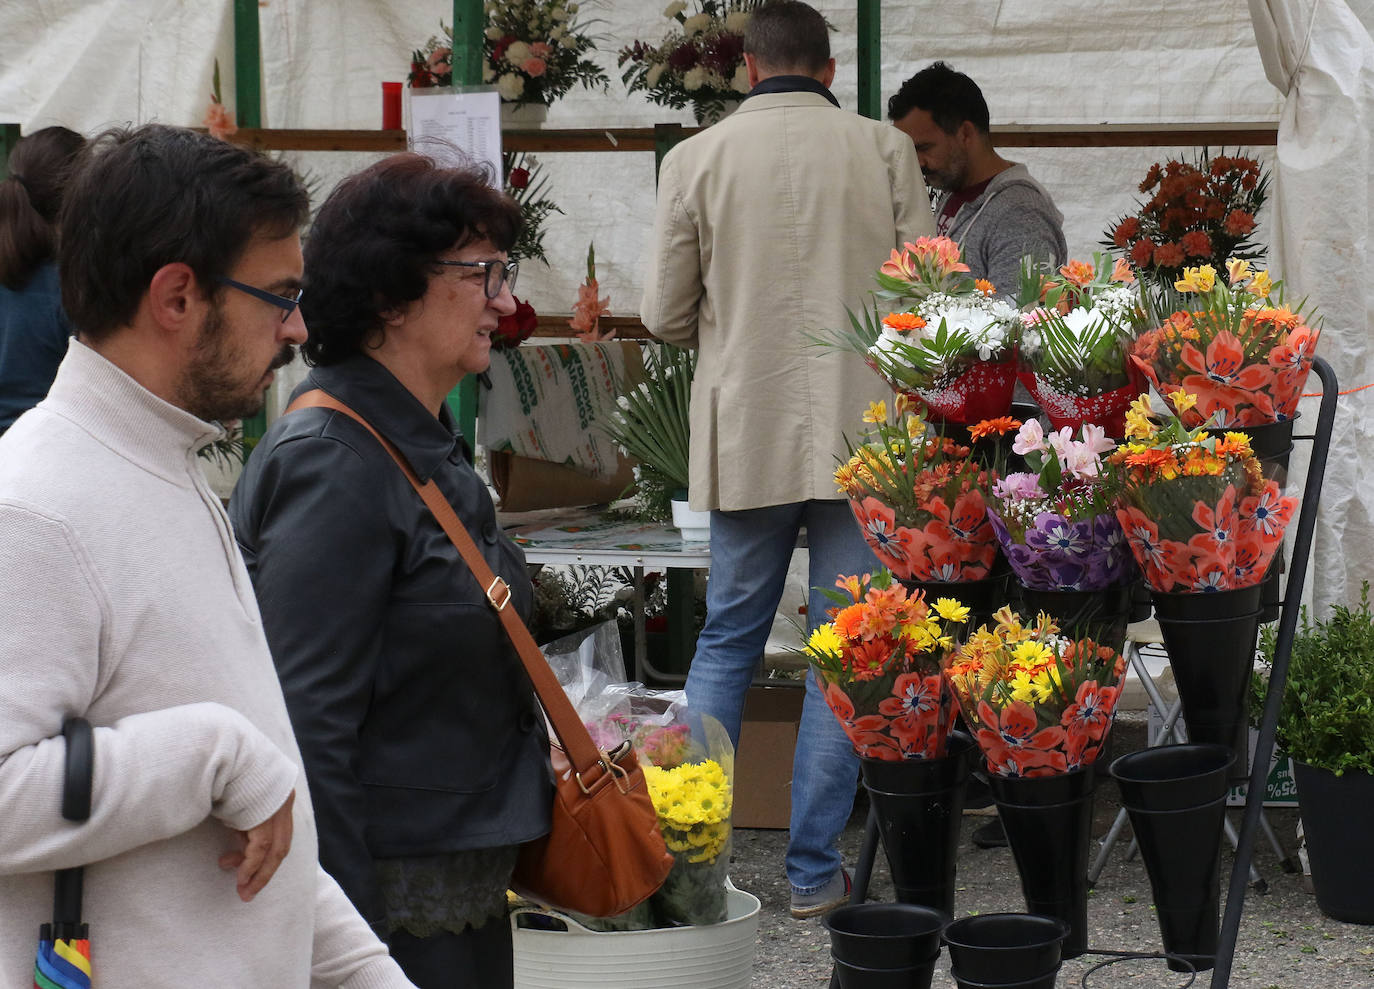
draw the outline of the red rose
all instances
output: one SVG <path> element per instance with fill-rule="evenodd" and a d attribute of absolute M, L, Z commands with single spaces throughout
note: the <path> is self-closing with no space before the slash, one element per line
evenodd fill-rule
<path fill-rule="evenodd" d="M 515 347 L 530 337 L 538 324 L 537 314 L 531 305 L 516 298 L 516 309 L 512 314 L 501 317 L 492 336 L 492 345 L 494 349 L 506 349 Z"/>
<path fill-rule="evenodd" d="M 528 170 L 522 167 L 512 168 L 508 176 L 508 183 L 512 188 L 519 189 L 523 189 L 528 186 L 530 178 L 530 174 Z"/>

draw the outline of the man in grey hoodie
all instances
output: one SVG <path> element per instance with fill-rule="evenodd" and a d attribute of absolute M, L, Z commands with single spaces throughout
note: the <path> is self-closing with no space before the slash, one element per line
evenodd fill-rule
<path fill-rule="evenodd" d="M 992 144 L 989 127 L 989 110 L 980 89 L 972 79 L 938 60 L 909 78 L 888 102 L 888 118 L 912 139 L 927 185 L 939 192 L 934 201 L 938 232 L 958 242 L 974 277 L 990 280 L 999 296 L 1016 295 L 1022 256 L 1029 255 L 1056 268 L 1067 261 L 1067 248 L 1062 229 L 1063 217 L 1046 190 L 1031 177 L 1025 165 L 1002 159 Z"/>

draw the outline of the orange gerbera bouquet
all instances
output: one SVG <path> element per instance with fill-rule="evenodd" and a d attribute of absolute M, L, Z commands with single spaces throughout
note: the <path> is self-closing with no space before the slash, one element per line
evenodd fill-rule
<path fill-rule="evenodd" d="M 1206 592 L 1251 587 L 1262 580 L 1297 506 L 1297 498 L 1282 496 L 1278 483 L 1264 478 L 1247 436 L 1232 431 L 1216 437 L 1204 428 L 1190 431 L 1176 415 L 1161 423 L 1153 418 L 1144 394 L 1127 414 L 1127 440 L 1108 456 L 1108 464 L 1118 471 L 1122 486 L 1116 514 L 1149 586 L 1160 592 Z M 1173 407 L 1191 412 L 1194 398 L 1178 390 L 1167 396 Z"/>
<path fill-rule="evenodd" d="M 953 645 L 955 629 L 967 621 L 969 610 L 953 599 L 941 598 L 929 605 L 920 591 L 909 592 L 886 570 L 870 575 L 840 577 L 835 584 L 840 591 L 824 591 L 837 606 L 828 612 L 833 620 L 815 629 L 799 653 L 812 664 L 829 706 L 861 757 L 884 760 L 940 758 L 944 756 L 953 703 L 940 672 L 941 659 Z"/>
<path fill-rule="evenodd" d="M 1119 652 L 1089 639 L 1073 640 L 1058 634 L 1058 626 L 1042 612 L 1029 627 L 1007 606 L 994 615 L 994 625 L 980 627 L 950 659 L 943 674 L 987 761 L 989 772 L 1002 776 L 1037 777 L 1069 772 L 1091 764 L 1097 759 L 1113 721 L 1126 664 Z"/>
<path fill-rule="evenodd" d="M 913 400 L 899 394 L 894 401 L 895 416 L 890 420 L 886 402 L 871 403 L 863 418 L 868 425 L 861 445 L 851 448 L 849 458 L 834 471 L 840 493 L 847 497 L 865 538 L 881 562 L 903 580 L 950 582 L 980 579 L 989 576 L 999 544 L 986 512 L 990 486 L 997 476 L 973 459 L 970 448 L 939 435 L 931 435 L 923 418 L 913 411 Z M 1010 417 L 974 426 L 975 438 L 1008 432 L 1021 424 Z"/>
<path fill-rule="evenodd" d="M 1193 399 L 1185 409 L 1170 405 L 1189 427 L 1211 419 L 1214 425 L 1228 428 L 1257 426 L 1292 419 L 1315 356 L 1321 326 L 1311 327 L 1299 312 L 1282 304 L 1281 284 L 1272 282 L 1267 271 L 1255 271 L 1245 259 L 1233 258 L 1227 261 L 1225 282 L 1210 265 L 1184 269 L 1174 288 L 1197 306 L 1170 314 L 1161 326 L 1142 335 L 1133 349 L 1132 360 L 1166 399 L 1179 391 Z"/>

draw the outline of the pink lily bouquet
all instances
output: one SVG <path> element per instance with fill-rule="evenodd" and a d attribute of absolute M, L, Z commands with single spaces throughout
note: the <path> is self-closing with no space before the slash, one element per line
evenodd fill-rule
<path fill-rule="evenodd" d="M 1134 574 L 1132 555 L 1114 509 L 1118 488 L 1115 473 L 1106 469 L 1102 458 L 1117 446 L 1098 425 L 1082 425 L 1077 441 L 1069 426 L 1045 435 L 1038 420 L 1031 419 L 1021 426 L 1011 449 L 1025 458 L 1029 471 L 1011 473 L 993 484 L 988 512 L 991 523 L 1010 565 L 1023 586 L 1038 590 L 1101 590 L 1123 582 Z"/>

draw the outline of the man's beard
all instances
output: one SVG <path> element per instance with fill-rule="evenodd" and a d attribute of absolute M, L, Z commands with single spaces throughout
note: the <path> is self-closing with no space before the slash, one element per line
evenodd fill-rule
<path fill-rule="evenodd" d="M 177 393 L 185 410 L 205 421 L 227 423 L 251 417 L 260 412 L 265 402 L 261 382 L 266 373 L 291 363 L 295 349 L 289 344 L 283 345 L 268 369 L 244 369 L 242 356 L 229 340 L 221 307 L 217 305 L 212 308 L 199 332 L 191 360 L 182 373 Z M 235 379 L 234 374 L 243 374 L 245 379 Z"/>

